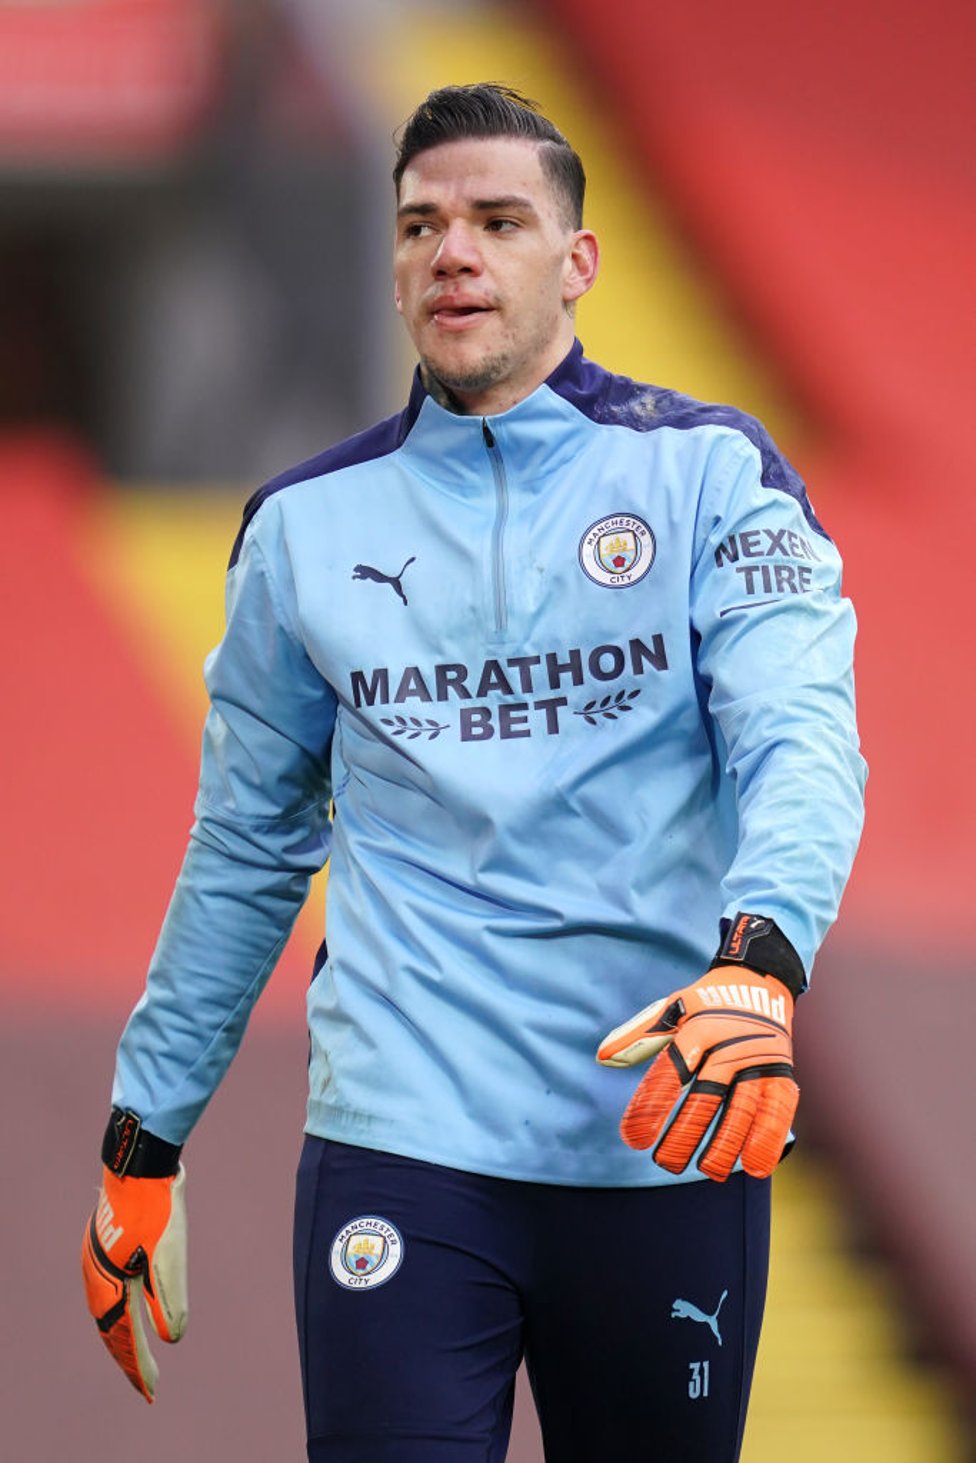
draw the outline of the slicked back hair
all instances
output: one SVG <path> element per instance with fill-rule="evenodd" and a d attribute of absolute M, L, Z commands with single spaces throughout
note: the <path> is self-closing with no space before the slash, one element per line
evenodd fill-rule
<path fill-rule="evenodd" d="M 404 171 L 417 155 L 441 144 L 472 139 L 507 138 L 524 139 L 539 144 L 539 161 L 558 198 L 562 220 L 573 230 L 582 227 L 585 177 L 582 161 L 564 136 L 541 112 L 537 103 L 509 87 L 492 82 L 444 87 L 431 92 L 408 119 L 396 138 L 397 153 L 393 176 L 398 199 Z"/>

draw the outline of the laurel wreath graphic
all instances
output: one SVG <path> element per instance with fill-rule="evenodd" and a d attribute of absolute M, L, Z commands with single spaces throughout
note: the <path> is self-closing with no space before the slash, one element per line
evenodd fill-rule
<path fill-rule="evenodd" d="M 595 698 L 587 703 L 582 709 L 574 711 L 573 715 L 580 716 L 590 725 L 598 725 L 598 718 L 617 720 L 619 713 L 632 711 L 633 707 L 630 703 L 641 694 L 640 687 L 630 691 L 620 690 L 614 695 L 608 695 L 598 702 Z"/>
<path fill-rule="evenodd" d="M 382 724 L 393 727 L 392 736 L 405 736 L 409 741 L 425 735 L 430 741 L 435 740 L 442 732 L 448 728 L 449 724 L 440 724 L 429 718 L 425 720 L 415 717 L 408 718 L 401 715 L 380 718 Z"/>

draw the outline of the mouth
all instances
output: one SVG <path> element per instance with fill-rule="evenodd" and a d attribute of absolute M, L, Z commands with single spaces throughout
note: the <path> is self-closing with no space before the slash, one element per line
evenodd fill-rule
<path fill-rule="evenodd" d="M 450 331 L 464 330 L 472 327 L 485 317 L 493 313 L 493 307 L 486 305 L 460 303 L 454 304 L 443 303 L 432 306 L 429 317 L 438 328 Z"/>

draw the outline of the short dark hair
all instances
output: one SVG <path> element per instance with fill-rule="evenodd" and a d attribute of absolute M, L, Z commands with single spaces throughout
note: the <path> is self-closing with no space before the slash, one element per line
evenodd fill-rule
<path fill-rule="evenodd" d="M 442 87 L 430 93 L 409 118 L 395 139 L 397 150 L 393 176 L 398 198 L 403 172 L 417 155 L 441 144 L 470 139 L 505 137 L 525 139 L 539 144 L 540 164 L 562 203 L 566 220 L 571 228 L 581 228 L 586 177 L 580 158 L 563 135 L 541 112 L 538 104 L 510 87 L 492 82 Z"/>

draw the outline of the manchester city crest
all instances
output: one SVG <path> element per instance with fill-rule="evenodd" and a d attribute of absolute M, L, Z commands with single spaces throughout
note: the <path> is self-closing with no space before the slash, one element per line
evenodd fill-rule
<path fill-rule="evenodd" d="M 334 1279 L 345 1288 L 358 1290 L 384 1283 L 395 1274 L 403 1258 L 403 1239 L 395 1226 L 378 1216 L 368 1215 L 351 1220 L 340 1229 L 334 1238 L 330 1252 L 330 1268 Z"/>
<path fill-rule="evenodd" d="M 618 513 L 599 520 L 588 528 L 580 541 L 579 560 L 582 569 L 594 583 L 609 587 L 622 588 L 639 582 L 652 566 L 656 550 L 655 537 L 650 527 L 642 518 L 626 513 Z"/>

